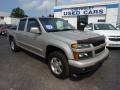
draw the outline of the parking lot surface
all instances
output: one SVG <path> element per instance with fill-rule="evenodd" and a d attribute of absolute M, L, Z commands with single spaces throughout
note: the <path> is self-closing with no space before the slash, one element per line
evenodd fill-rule
<path fill-rule="evenodd" d="M 26 50 L 21 50 L 21 51 L 16 53 L 12 52 L 9 46 L 9 43 L 5 37 L 1 36 L 0 37 L 0 90 L 120 90 L 120 48 L 115 48 L 110 49 L 110 55 L 108 59 L 98 70 L 91 74 L 89 73 L 82 75 L 84 74 L 82 74 L 77 77 L 76 78 L 71 76 L 64 80 L 61 80 L 54 77 L 51 73 L 44 59 L 41 58 L 35 55 L 25 51 Z"/>

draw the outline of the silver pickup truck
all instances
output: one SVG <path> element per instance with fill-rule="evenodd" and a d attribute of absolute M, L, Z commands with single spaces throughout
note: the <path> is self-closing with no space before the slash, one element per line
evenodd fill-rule
<path fill-rule="evenodd" d="M 11 48 L 13 51 L 17 51 L 21 48 L 22 48 L 31 52 L 35 54 L 44 58 L 48 61 L 48 64 L 52 74 L 58 78 L 66 78 L 72 71 L 72 69 L 74 73 L 78 73 L 77 69 L 78 70 L 86 71 L 91 69 L 89 68 L 95 68 L 93 67 L 103 62 L 108 57 L 109 53 L 108 49 L 105 46 L 105 37 L 94 33 L 88 32 L 84 32 L 77 30 L 71 25 L 66 21 L 62 19 L 56 18 L 24 18 L 22 19 L 21 19 L 17 28 L 17 30 L 8 30 L 8 37 L 10 44 Z"/>

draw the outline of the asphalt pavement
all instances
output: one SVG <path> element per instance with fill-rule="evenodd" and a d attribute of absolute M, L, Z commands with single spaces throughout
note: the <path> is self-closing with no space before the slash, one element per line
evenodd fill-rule
<path fill-rule="evenodd" d="M 52 75 L 47 65 L 45 60 L 39 57 L 24 50 L 22 50 L 16 53 L 12 52 L 10 48 L 8 40 L 5 37 L 1 36 L 0 37 L 0 90 L 120 90 L 120 48 L 110 48 L 110 55 L 107 61 L 105 61 L 103 65 L 96 71 L 92 73 L 90 73 L 82 74 L 77 77 L 73 77 L 71 76 L 64 80 L 57 79 L 57 78 Z"/>

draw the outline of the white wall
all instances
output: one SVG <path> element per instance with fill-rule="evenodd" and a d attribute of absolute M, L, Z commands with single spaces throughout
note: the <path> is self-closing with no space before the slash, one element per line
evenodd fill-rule
<path fill-rule="evenodd" d="M 54 17 L 58 18 L 62 18 L 62 13 L 60 12 L 54 12 Z"/>
<path fill-rule="evenodd" d="M 17 25 L 19 20 L 18 18 L 5 17 L 4 18 L 4 23 L 9 24 L 13 24 Z"/>
<path fill-rule="evenodd" d="M 105 19 L 105 15 L 96 15 L 98 16 L 94 15 L 89 15 L 88 18 L 88 23 L 97 23 L 99 21 L 97 20 L 103 19 L 101 20 Z"/>
<path fill-rule="evenodd" d="M 118 8 L 109 8 L 107 9 L 106 22 L 109 23 L 110 23 L 114 25 L 115 26 L 116 26 L 118 13 Z"/>
<path fill-rule="evenodd" d="M 11 18 L 9 17 L 4 17 L 4 22 L 7 24 L 11 24 Z"/>
<path fill-rule="evenodd" d="M 0 19 L 0 24 L 4 24 L 4 19 Z"/>
<path fill-rule="evenodd" d="M 18 25 L 18 23 L 20 19 L 16 18 L 11 18 L 11 24 Z"/>

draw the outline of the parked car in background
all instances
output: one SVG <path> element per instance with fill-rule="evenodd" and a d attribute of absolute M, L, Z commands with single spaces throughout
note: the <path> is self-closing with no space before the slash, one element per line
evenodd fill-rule
<path fill-rule="evenodd" d="M 2 34 L 2 30 L 0 29 L 0 36 Z M 0 24 L 0 28 L 4 25 L 2 24 Z"/>
<path fill-rule="evenodd" d="M 0 27 L 4 26 L 2 25 L 4 24 L 0 24 Z"/>
<path fill-rule="evenodd" d="M 117 30 L 112 24 L 106 23 L 91 23 L 87 25 L 84 29 L 84 31 L 90 32 L 88 31 L 92 32 L 91 31 L 98 34 L 104 35 L 106 38 L 106 46 L 109 47 L 120 47 L 120 30 Z"/>
<path fill-rule="evenodd" d="M 12 30 L 16 30 L 17 28 L 17 26 L 16 25 L 12 25 L 7 29 Z"/>
<path fill-rule="evenodd" d="M 120 30 L 120 23 L 117 23 L 116 26 L 117 29 Z"/>
<path fill-rule="evenodd" d="M 0 35 L 6 35 L 6 29 L 4 25 L 0 27 Z"/>
<path fill-rule="evenodd" d="M 6 37 L 7 33 L 7 30 L 10 29 L 15 30 L 16 28 L 16 26 L 11 24 L 4 24 L 0 25 L 0 35 L 5 35 Z"/>

